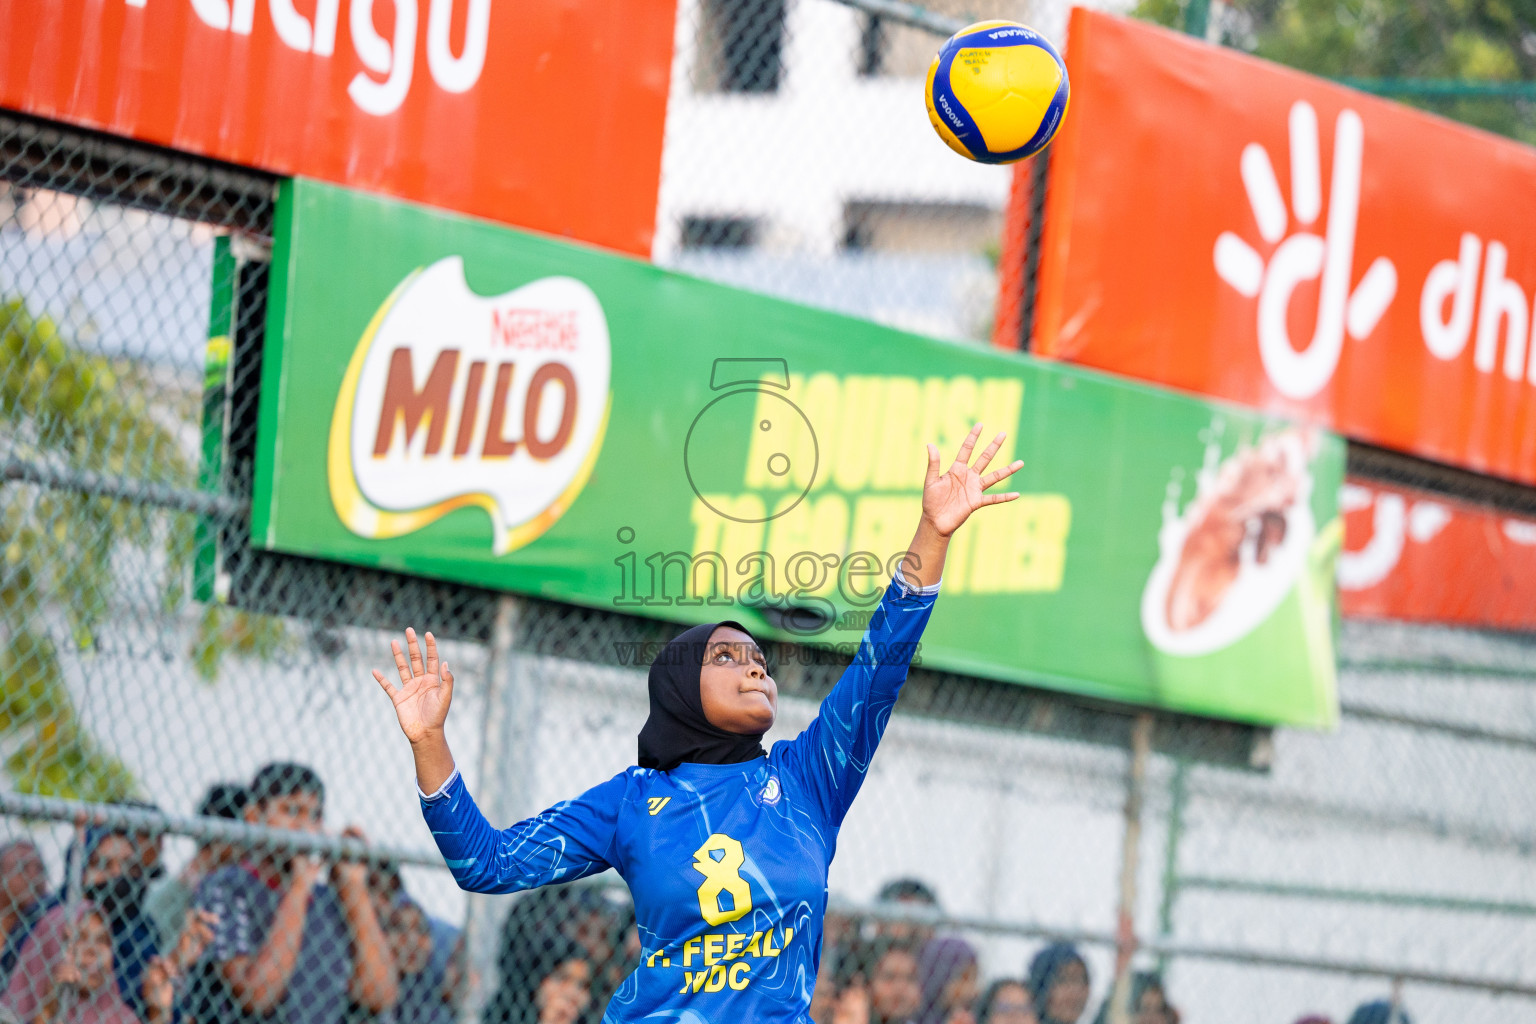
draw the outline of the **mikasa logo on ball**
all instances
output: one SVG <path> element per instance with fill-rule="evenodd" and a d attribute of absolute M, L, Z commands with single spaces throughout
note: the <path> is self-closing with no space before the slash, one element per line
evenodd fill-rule
<path fill-rule="evenodd" d="M 461 508 L 478 508 L 490 519 L 492 552 L 503 555 L 536 539 L 565 512 L 587 481 L 604 437 L 610 403 L 610 345 L 605 315 L 592 289 L 572 277 L 547 277 L 494 297 L 477 296 L 466 284 L 462 259 L 453 255 L 411 274 L 394 289 L 369 322 L 351 359 L 332 415 L 327 471 L 333 506 L 344 524 L 358 536 L 381 539 L 405 535 Z"/>
<path fill-rule="evenodd" d="M 961 127 L 963 123 L 960 117 L 951 108 L 947 98 L 941 96 L 939 101 L 949 121 L 957 127 Z"/>

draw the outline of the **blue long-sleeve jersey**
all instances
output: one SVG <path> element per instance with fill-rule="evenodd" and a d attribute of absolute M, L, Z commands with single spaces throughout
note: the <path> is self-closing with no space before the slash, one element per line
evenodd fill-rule
<path fill-rule="evenodd" d="M 488 825 L 456 772 L 436 793 L 422 798 L 423 814 L 459 886 L 483 893 L 508 893 L 581 878 L 614 867 L 631 888 L 643 951 L 640 964 L 612 997 L 603 1024 L 656 1020 L 695 1024 L 745 1021 L 806 1023 L 819 963 L 828 874 L 840 826 L 863 781 L 937 596 L 938 586 L 909 590 L 898 574 L 884 593 L 854 659 L 822 704 L 814 721 L 796 739 L 775 743 L 767 757 L 727 765 L 683 764 L 668 772 L 632 767 L 581 795 L 500 831 Z"/>

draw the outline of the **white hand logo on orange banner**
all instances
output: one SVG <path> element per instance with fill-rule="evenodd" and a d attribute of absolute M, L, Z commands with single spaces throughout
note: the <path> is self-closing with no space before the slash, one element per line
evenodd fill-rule
<path fill-rule="evenodd" d="M 1346 483 L 1340 491 L 1340 508 L 1345 514 L 1372 508 L 1372 530 L 1369 540 L 1359 548 L 1341 550 L 1337 563 L 1337 582 L 1343 591 L 1367 590 L 1384 582 L 1398 566 L 1409 540 L 1421 544 L 1429 543 L 1451 523 L 1452 512 L 1445 504 L 1427 499 L 1416 500 L 1410 509 L 1405 496 L 1387 491 L 1376 491 L 1358 484 Z"/>
<path fill-rule="evenodd" d="M 1398 289 L 1396 268 L 1387 257 L 1376 258 L 1351 293 L 1350 289 L 1360 197 L 1363 125 L 1355 110 L 1342 110 L 1336 122 L 1326 237 L 1307 230 L 1321 215 L 1321 166 L 1317 117 L 1312 105 L 1300 100 L 1290 110 L 1291 213 L 1300 229 L 1286 237 L 1287 213 L 1270 156 L 1260 143 L 1249 143 L 1241 155 L 1241 175 L 1262 241 L 1277 246 L 1266 262 L 1254 247 L 1233 232 L 1223 232 L 1216 241 L 1213 258 L 1218 275 L 1242 295 L 1258 298 L 1258 332 L 1261 360 L 1272 385 L 1284 396 L 1294 399 L 1309 399 L 1328 385 L 1341 355 L 1345 330 L 1358 341 L 1372 333 Z M 1315 334 L 1303 349 L 1292 344 L 1287 325 L 1288 308 L 1297 286 L 1322 276 Z"/>

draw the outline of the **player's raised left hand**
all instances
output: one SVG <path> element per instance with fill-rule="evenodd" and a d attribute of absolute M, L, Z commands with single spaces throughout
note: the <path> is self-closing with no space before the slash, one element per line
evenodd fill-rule
<path fill-rule="evenodd" d="M 987 489 L 1010 476 L 1024 465 L 1021 459 L 987 474 L 986 469 L 1004 442 L 1006 435 L 1000 432 L 970 465 L 973 450 L 984 426 L 978 422 L 962 443 L 955 459 L 946 471 L 941 471 L 940 452 L 935 444 L 927 444 L 928 464 L 922 499 L 922 517 L 942 536 L 949 537 L 978 507 L 1011 501 L 1019 497 L 1019 492 L 985 493 Z"/>
<path fill-rule="evenodd" d="M 402 732 L 414 745 L 434 734 L 441 735 L 451 701 L 453 688 L 453 676 L 446 664 L 440 664 L 435 638 L 430 631 L 425 635 L 426 655 L 424 659 L 413 628 L 406 631 L 409 658 L 396 639 L 390 643 L 401 682 L 398 688 L 391 685 L 380 671 L 373 670 L 373 677 L 392 700 Z"/>

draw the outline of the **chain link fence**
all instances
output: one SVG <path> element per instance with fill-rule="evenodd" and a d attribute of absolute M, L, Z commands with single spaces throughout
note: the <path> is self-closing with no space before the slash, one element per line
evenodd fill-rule
<path fill-rule="evenodd" d="M 0 113 L 0 983 L 0 1012 L 24 1020 L 484 1021 L 592 1022 L 640 953 L 626 889 L 612 876 L 509 898 L 468 897 L 454 885 L 421 820 L 409 750 L 369 675 L 405 625 L 432 629 L 462 676 L 448 733 L 463 775 L 493 823 L 510 823 L 627 767 L 647 708 L 643 670 L 622 663 L 624 646 L 666 639 L 674 630 L 658 622 L 252 550 L 247 528 L 275 182 L 271 177 Z M 1284 1022 L 1386 998 L 1423 1021 L 1510 1022 L 1536 1018 L 1536 802 L 1536 648 L 1525 637 L 1348 621 L 1342 631 L 1343 726 L 1335 733 L 1269 732 L 1092 706 L 1041 691 L 915 669 L 867 783 L 842 832 L 814 1013 L 817 1023 L 1092 1021 L 1109 998 L 1122 896 L 1134 892 L 1138 1024 Z M 684 0 L 680 9 L 655 258 L 673 268 L 942 337 L 981 340 L 992 330 L 996 243 L 1010 172 L 960 161 L 932 139 L 916 86 L 951 18 L 1018 17 L 1061 42 L 1065 6 L 1003 2 L 993 5 Z M 844 664 L 832 653 L 773 651 L 783 710 L 770 742 L 803 729 Z M 1128 821 L 1139 861 L 1122 879 Z M 821 98 L 835 89 L 843 121 L 830 121 Z"/>
<path fill-rule="evenodd" d="M 1058 0 L 943 0 L 920 7 L 888 0 L 681 0 L 679 8 L 654 257 L 662 265 L 745 288 L 939 337 L 985 342 L 992 332 L 999 234 L 1012 170 L 970 163 L 937 146 L 921 100 L 923 79 L 942 39 L 970 22 L 992 17 L 1025 21 L 1061 43 L 1069 5 Z"/>

